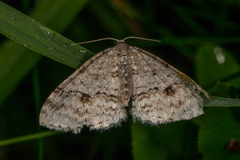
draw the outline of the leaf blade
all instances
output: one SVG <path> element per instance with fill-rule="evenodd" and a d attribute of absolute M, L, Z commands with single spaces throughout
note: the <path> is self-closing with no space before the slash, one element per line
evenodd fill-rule
<path fill-rule="evenodd" d="M 25 44 L 25 47 L 19 45 L 11 40 L 5 41 L 0 48 L 0 82 L 2 87 L 0 87 L 0 106 L 4 101 L 11 93 L 20 81 L 41 58 L 40 54 L 36 54 L 28 49 L 26 47 L 44 54 L 52 58 L 61 59 L 57 61 L 65 63 L 73 68 L 77 68 L 80 64 L 88 59 L 92 56 L 91 52 L 87 51 L 88 54 L 80 53 L 78 52 L 83 49 L 81 46 L 70 47 L 71 41 L 39 23 L 35 20 L 29 17 L 9 6 L 1 2 L 0 3 L 0 22 L 1 26 L 0 31 L 7 36 L 13 39 L 23 45 Z M 68 17 L 62 17 L 61 21 L 57 22 L 57 15 L 53 14 L 46 16 L 49 11 L 61 12 L 61 11 L 69 1 L 63 0 L 60 7 L 54 0 L 49 1 L 45 1 L 41 1 L 40 5 L 35 8 L 31 15 L 34 17 L 38 18 L 38 20 L 46 24 L 50 23 L 50 27 L 52 26 L 50 22 L 53 21 L 58 24 L 61 23 L 57 29 L 60 33 L 69 25 L 70 21 L 64 19 L 73 19 L 76 15 L 84 6 L 87 1 L 88 0 L 84 0 L 85 4 L 75 0 L 71 2 L 74 12 L 72 11 L 68 15 Z M 54 35 L 53 40 L 55 41 L 48 42 L 48 31 Z M 76 56 L 70 58 L 67 56 L 61 56 L 65 52 L 71 56 Z M 51 47 L 54 49 L 54 55 L 49 54 Z M 25 23 L 32 27 L 31 29 L 26 27 Z M 39 40 L 37 39 L 41 37 L 44 39 Z M 32 32 L 28 34 L 28 30 Z M 62 16 L 61 14 L 58 16 Z M 69 63 L 73 62 L 73 64 Z"/>

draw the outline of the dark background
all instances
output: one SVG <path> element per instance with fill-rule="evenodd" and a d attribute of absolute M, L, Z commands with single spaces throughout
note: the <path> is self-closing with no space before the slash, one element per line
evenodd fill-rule
<path fill-rule="evenodd" d="M 237 71 L 233 77 L 229 75 L 221 80 L 214 76 L 215 71 L 219 72 L 211 61 L 196 58 L 196 54 L 200 55 L 201 47 L 208 44 L 220 46 L 238 63 L 240 59 L 239 49 L 240 23 L 240 2 L 233 0 L 188 0 L 184 1 L 172 0 L 165 1 L 163 0 L 96 0 L 98 1 L 90 0 L 85 6 L 76 16 L 69 26 L 61 34 L 70 39 L 76 42 L 80 42 L 92 40 L 100 38 L 109 37 L 120 39 L 130 36 L 137 36 L 161 40 L 161 43 L 149 42 L 138 40 L 127 40 L 128 44 L 142 48 L 160 57 L 164 60 L 185 73 L 197 81 L 205 89 L 211 94 L 227 97 L 238 98 L 238 85 L 232 85 L 230 82 L 227 86 L 216 88 L 217 80 L 228 83 L 228 81 L 239 76 Z M 195 122 L 188 121 L 154 127 L 144 124 L 133 124 L 130 115 L 127 122 L 123 122 L 121 127 L 102 132 L 96 131 L 91 131 L 87 128 L 83 129 L 81 134 L 76 135 L 71 133 L 61 133 L 57 135 L 43 138 L 43 147 L 40 147 L 38 139 L 5 146 L 0 148 L 0 159 L 6 160 L 15 159 L 38 159 L 39 147 L 43 149 L 43 155 L 44 159 L 118 159 L 145 159 L 146 156 L 150 159 L 202 159 L 207 157 L 198 142 L 199 131 L 198 130 L 201 119 Z M 38 132 L 38 111 L 35 106 L 33 86 L 33 73 L 38 72 L 41 101 L 41 106 L 52 91 L 75 70 L 69 67 L 47 58 L 43 57 L 39 63 L 27 74 L 0 108 L 0 136 L 1 140 L 32 134 Z M 5 0 L 3 2 L 20 11 L 27 15 L 42 1 L 21 0 Z M 138 125 L 143 128 L 143 132 L 146 130 L 153 133 L 154 138 L 149 141 L 151 148 L 147 145 L 138 143 L 135 136 L 142 133 L 136 133 Z M 113 41 L 103 41 L 82 45 L 96 54 L 106 48 L 113 46 Z M 206 78 L 198 79 L 200 75 L 197 63 L 205 66 L 205 72 L 214 68 L 211 81 Z M 137 145 L 145 149 L 147 155 L 142 156 L 137 156 Z M 179 126 L 184 127 L 184 132 L 180 133 L 176 130 Z M 8 39 L 0 34 L 1 43 Z M 237 123 L 238 109 L 235 109 L 234 112 Z M 154 151 L 154 145 L 161 146 L 159 150 Z M 171 134 L 165 133 L 164 129 L 171 131 Z M 155 138 L 162 143 L 155 143 Z M 221 146 L 227 145 L 227 141 L 224 145 L 221 142 Z M 42 128 L 42 132 L 48 129 Z M 177 142 L 171 141 L 175 138 Z M 223 87 L 227 88 L 222 92 Z M 225 151 L 223 146 L 221 151 Z M 159 158 L 156 153 L 159 153 Z"/>

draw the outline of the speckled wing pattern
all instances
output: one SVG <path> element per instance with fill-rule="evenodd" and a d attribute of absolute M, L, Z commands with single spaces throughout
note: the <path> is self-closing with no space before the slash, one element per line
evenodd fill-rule
<path fill-rule="evenodd" d="M 119 125 L 121 121 L 125 120 L 127 118 L 126 111 L 123 104 L 119 101 L 119 95 L 118 86 L 119 82 L 117 74 L 118 72 L 118 66 L 116 65 L 115 56 L 111 50 L 104 50 L 96 55 L 85 63 L 78 69 L 69 77 L 58 86 L 48 98 L 44 104 L 41 110 L 40 115 L 40 124 L 51 129 L 62 131 L 71 131 L 74 133 L 80 133 L 80 132 L 84 125 L 90 127 L 90 129 L 97 129 L 102 130 L 110 128 L 115 125 Z"/>
<path fill-rule="evenodd" d="M 130 46 L 120 39 L 116 45 L 97 54 L 85 63 L 68 78 L 58 86 L 48 98 L 41 109 L 40 116 L 40 124 L 51 129 L 63 131 L 71 131 L 79 134 L 83 126 L 87 126 L 91 129 L 104 130 L 118 125 L 127 118 L 127 114 L 125 106 L 128 106 L 130 101 L 132 102 L 130 112 L 134 120 L 139 120 L 143 123 L 149 123 L 155 125 L 170 122 L 190 119 L 203 114 L 203 100 L 199 94 L 202 93 L 209 98 L 208 94 L 197 84 L 190 78 L 159 58 L 148 52 L 138 48 Z"/>
<path fill-rule="evenodd" d="M 161 59 L 148 52 L 143 50 L 136 47 L 131 47 L 130 51 L 131 63 L 133 69 L 132 78 L 133 76 L 134 93 L 133 91 L 131 113 L 134 120 L 137 119 L 145 123 L 149 123 L 155 125 L 170 122 L 190 119 L 198 116 L 204 113 L 203 110 L 203 100 L 200 95 L 202 92 L 206 97 L 210 98 L 207 93 L 199 85 L 186 75 L 173 67 Z"/>

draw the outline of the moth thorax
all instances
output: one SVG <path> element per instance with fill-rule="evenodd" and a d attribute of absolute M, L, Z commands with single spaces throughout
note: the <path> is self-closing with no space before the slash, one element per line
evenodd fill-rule
<path fill-rule="evenodd" d="M 132 83 L 132 73 L 129 61 L 129 55 L 127 51 L 128 50 L 122 49 L 124 50 L 121 50 L 119 55 L 118 56 L 118 75 L 120 84 L 119 88 L 122 104 L 123 102 L 124 106 L 128 106 L 129 101 L 132 95 L 132 87 L 131 89 Z"/>

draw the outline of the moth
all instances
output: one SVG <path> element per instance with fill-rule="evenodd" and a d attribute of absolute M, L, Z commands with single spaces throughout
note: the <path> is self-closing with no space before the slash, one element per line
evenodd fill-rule
<path fill-rule="evenodd" d="M 183 120 L 187 120 L 203 114 L 203 100 L 199 93 L 203 93 L 206 97 L 210 99 L 208 93 L 201 88 L 195 81 L 166 62 L 152 54 L 140 48 L 131 46 L 125 43 L 125 40 L 133 37 L 128 37 L 122 40 L 112 39 L 117 42 L 113 47 L 104 50 L 94 56 L 86 62 L 55 89 L 47 99 L 40 112 L 40 125 L 44 126 L 50 129 L 61 131 L 71 131 L 74 133 L 80 133 L 83 126 L 90 127 L 90 130 L 105 130 L 118 125 L 127 119 L 127 114 L 126 107 L 130 105 L 130 112 L 134 121 L 137 120 L 154 125 Z"/>

